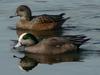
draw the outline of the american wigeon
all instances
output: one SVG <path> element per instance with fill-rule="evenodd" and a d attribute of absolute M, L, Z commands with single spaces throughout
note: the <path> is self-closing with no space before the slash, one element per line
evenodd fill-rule
<path fill-rule="evenodd" d="M 66 52 L 75 51 L 77 51 L 82 44 L 89 40 L 90 39 L 85 37 L 87 36 L 83 36 L 79 35 L 73 36 L 59 37 L 52 37 L 45 39 L 44 39 L 39 42 L 36 37 L 29 33 L 24 33 L 19 37 L 18 42 L 13 48 L 15 49 L 21 47 L 21 46 L 25 46 L 25 51 L 30 53 L 34 53 L 47 54 L 58 54 Z"/>
<path fill-rule="evenodd" d="M 22 29 L 37 30 L 48 30 L 60 28 L 63 23 L 71 17 L 64 18 L 63 15 L 65 15 L 65 13 L 62 13 L 58 15 L 51 15 L 45 14 L 34 16 L 32 16 L 32 14 L 31 10 L 28 6 L 24 5 L 21 5 L 17 8 L 16 13 L 17 15 L 15 16 L 20 16 L 20 20 L 17 22 L 16 27 L 18 29 Z M 16 17 L 14 16 L 10 16 L 10 18 Z"/>

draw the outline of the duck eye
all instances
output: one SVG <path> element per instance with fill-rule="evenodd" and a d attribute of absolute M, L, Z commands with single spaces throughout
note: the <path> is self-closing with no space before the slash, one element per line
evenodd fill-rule
<path fill-rule="evenodd" d="M 24 9 L 20 9 L 20 11 L 24 11 Z"/>

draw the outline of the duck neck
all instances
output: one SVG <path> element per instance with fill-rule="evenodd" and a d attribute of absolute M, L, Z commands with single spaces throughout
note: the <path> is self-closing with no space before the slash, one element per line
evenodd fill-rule
<path fill-rule="evenodd" d="M 22 21 L 30 21 L 31 20 L 31 16 L 21 16 L 20 19 Z"/>

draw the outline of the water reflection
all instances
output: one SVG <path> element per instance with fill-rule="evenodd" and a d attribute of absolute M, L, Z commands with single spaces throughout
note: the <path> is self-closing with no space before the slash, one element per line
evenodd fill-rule
<path fill-rule="evenodd" d="M 29 71 L 36 67 L 38 64 L 49 64 L 49 65 L 63 62 L 72 62 L 73 61 L 74 62 L 82 60 L 81 55 L 80 57 L 80 53 L 76 52 L 74 53 L 66 53 L 54 55 L 47 55 L 39 54 L 35 54 L 25 53 L 25 56 L 21 58 L 20 57 L 19 68 L 22 70 Z M 17 58 L 19 57 L 15 56 L 13 56 Z"/>
<path fill-rule="evenodd" d="M 37 66 L 38 64 L 37 60 L 34 59 L 27 56 L 22 57 L 24 58 L 20 58 L 19 67 L 22 71 L 23 70 L 27 71 L 31 70 Z"/>
<path fill-rule="evenodd" d="M 33 69 L 39 64 L 46 64 L 51 65 L 59 63 L 68 62 L 84 62 L 85 60 L 86 59 L 92 56 L 99 56 L 100 55 L 100 51 L 98 50 L 90 50 L 80 49 L 80 51 L 76 52 L 72 52 L 60 54 L 54 55 L 50 55 L 36 54 L 25 53 L 24 56 L 25 57 L 21 57 L 19 58 L 19 56 L 14 56 L 14 58 L 18 58 L 20 59 L 19 63 L 19 67 L 20 69 L 28 72 L 29 71 Z"/>
<path fill-rule="evenodd" d="M 18 29 L 17 31 L 16 29 L 16 32 L 18 36 L 18 37 L 23 33 L 27 32 L 28 34 L 28 32 L 32 34 L 38 38 L 46 38 L 56 36 L 61 36 L 63 32 L 62 33 L 62 29 L 55 30 L 51 30 L 41 31 L 37 31 L 25 30 Z"/>
<path fill-rule="evenodd" d="M 82 58 L 93 57 L 95 57 L 100 56 L 100 50 L 86 50 L 82 49 L 81 52 Z"/>

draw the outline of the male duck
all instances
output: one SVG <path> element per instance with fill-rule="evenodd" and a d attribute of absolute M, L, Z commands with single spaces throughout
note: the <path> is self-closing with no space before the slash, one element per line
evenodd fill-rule
<path fill-rule="evenodd" d="M 15 16 L 20 16 L 20 20 L 17 22 L 16 27 L 18 29 L 22 29 L 37 30 L 48 30 L 60 28 L 63 23 L 68 19 L 71 17 L 64 18 L 63 15 L 65 15 L 65 13 L 62 13 L 58 15 L 50 15 L 44 14 L 36 16 L 32 16 L 32 14 L 31 10 L 28 6 L 24 5 L 21 5 L 17 8 L 16 13 L 17 15 Z M 16 17 L 14 16 L 10 16 L 10 18 Z"/>
<path fill-rule="evenodd" d="M 85 37 L 87 36 L 76 35 L 75 37 L 75 35 L 71 36 L 61 37 L 51 37 L 47 39 L 43 39 L 43 40 L 39 42 L 36 37 L 29 33 L 24 33 L 19 37 L 18 42 L 14 47 L 14 49 L 19 48 L 17 47 L 25 46 L 25 51 L 30 53 L 34 53 L 47 54 L 58 54 L 71 51 L 77 51 L 79 49 L 80 45 L 81 45 L 90 39 Z"/>

